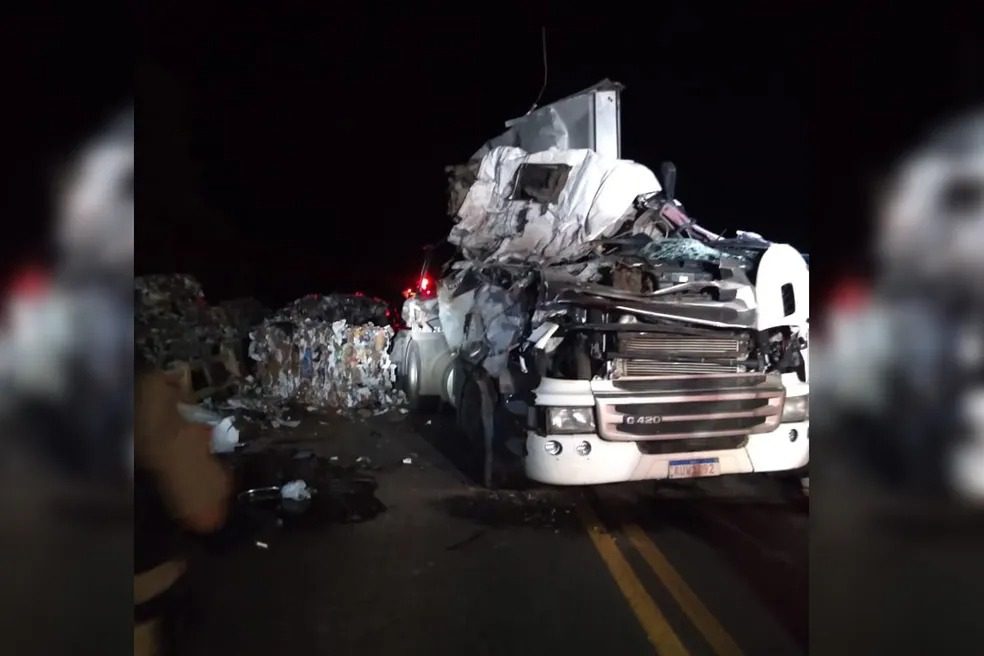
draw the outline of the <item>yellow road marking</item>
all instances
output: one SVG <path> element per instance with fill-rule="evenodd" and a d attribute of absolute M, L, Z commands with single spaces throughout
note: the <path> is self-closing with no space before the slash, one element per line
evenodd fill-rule
<path fill-rule="evenodd" d="M 688 656 L 688 652 L 655 602 L 645 589 L 612 537 L 601 522 L 587 501 L 581 499 L 578 504 L 579 515 L 595 547 L 646 633 L 649 640 L 660 656 Z"/>
<path fill-rule="evenodd" d="M 742 656 L 742 652 L 734 640 L 708 609 L 704 605 L 661 551 L 637 524 L 629 524 L 623 528 L 630 541 L 659 578 L 691 621 L 703 635 L 718 656 Z"/>

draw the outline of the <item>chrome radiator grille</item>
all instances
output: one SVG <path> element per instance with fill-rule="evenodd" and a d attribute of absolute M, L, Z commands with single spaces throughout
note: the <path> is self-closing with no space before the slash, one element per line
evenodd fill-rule
<path fill-rule="evenodd" d="M 720 336 L 697 336 L 655 333 L 622 333 L 617 339 L 617 352 L 614 359 L 615 366 L 614 377 L 627 377 L 684 374 L 708 374 L 741 373 L 746 370 L 745 362 L 749 356 L 750 346 L 747 336 L 724 335 Z"/>
<path fill-rule="evenodd" d="M 759 374 L 739 375 L 714 375 L 695 378 L 689 376 L 626 380 L 623 391 L 598 394 L 598 420 L 600 433 L 605 439 L 623 441 L 685 439 L 744 435 L 772 431 L 779 425 L 785 394 L 778 376 Z M 622 387 L 621 383 L 615 382 L 616 387 Z"/>
<path fill-rule="evenodd" d="M 648 376 L 678 374 L 703 374 L 726 373 L 741 373 L 743 370 L 741 365 L 711 362 L 676 362 L 653 360 L 617 358 L 615 364 L 616 376 Z"/>

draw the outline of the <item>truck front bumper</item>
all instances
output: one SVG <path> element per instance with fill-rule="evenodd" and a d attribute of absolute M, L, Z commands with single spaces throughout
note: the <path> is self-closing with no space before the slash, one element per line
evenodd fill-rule
<path fill-rule="evenodd" d="M 584 485 L 668 478 L 670 462 L 689 459 L 718 458 L 720 474 L 735 474 L 795 470 L 807 465 L 809 461 L 809 421 L 783 424 L 774 432 L 750 435 L 746 445 L 735 449 L 646 455 L 640 451 L 636 442 L 615 442 L 602 439 L 595 433 L 544 436 L 529 430 L 527 437 L 524 466 L 527 477 L 539 482 L 560 485 Z M 544 446 L 549 439 L 561 444 L 561 452 L 551 456 Z M 579 455 L 577 447 L 586 441 L 591 451 L 585 455 Z M 791 439 L 792 431 L 796 431 L 795 439 Z"/>

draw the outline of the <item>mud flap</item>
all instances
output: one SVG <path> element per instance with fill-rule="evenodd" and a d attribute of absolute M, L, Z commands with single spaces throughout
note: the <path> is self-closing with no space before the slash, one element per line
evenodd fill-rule
<path fill-rule="evenodd" d="M 494 461 L 494 415 L 495 403 L 490 381 L 485 375 L 476 379 L 481 395 L 481 412 L 484 441 L 483 455 L 484 459 L 483 482 L 486 488 L 492 489 L 493 485 Z"/>

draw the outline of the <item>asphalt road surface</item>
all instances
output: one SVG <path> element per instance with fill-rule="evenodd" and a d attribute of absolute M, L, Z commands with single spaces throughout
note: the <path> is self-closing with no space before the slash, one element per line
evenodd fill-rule
<path fill-rule="evenodd" d="M 450 415 L 392 415 L 377 417 L 306 416 L 301 426 L 254 435 L 247 449 L 257 459 L 322 457 L 341 469 L 352 464 L 378 484 L 368 504 L 356 494 L 346 512 L 313 514 L 306 521 L 254 520 L 248 528 L 195 548 L 189 585 L 188 617 L 183 625 L 181 653 L 194 655 L 387 654 L 538 654 L 802 654 L 808 650 L 808 503 L 798 491 L 766 477 L 725 477 L 672 484 L 644 483 L 578 488 L 554 488 L 531 485 L 488 491 L 475 482 L 476 461 L 460 439 Z M 333 492 L 319 489 L 316 499 L 323 503 Z"/>

